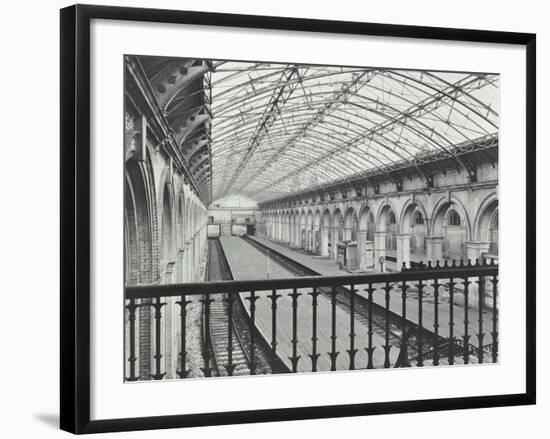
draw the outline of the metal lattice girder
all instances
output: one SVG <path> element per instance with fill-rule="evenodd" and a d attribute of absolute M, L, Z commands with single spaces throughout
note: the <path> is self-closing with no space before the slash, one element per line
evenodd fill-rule
<path fill-rule="evenodd" d="M 280 87 L 275 90 L 269 102 L 265 108 L 262 116 L 259 120 L 251 137 L 250 138 L 248 147 L 246 152 L 225 186 L 224 190 L 225 194 L 230 191 L 241 172 L 245 168 L 257 147 L 265 137 L 269 136 L 269 130 L 281 112 L 283 107 L 294 91 L 297 87 L 298 83 L 294 78 L 299 78 L 299 72 L 298 68 L 290 68 L 283 70 L 280 79 Z"/>
<path fill-rule="evenodd" d="M 267 97 L 280 87 L 278 73 L 292 67 L 288 65 L 228 63 L 224 67 L 221 78 L 216 71 L 213 75 L 213 146 L 213 190 L 215 198 L 230 193 L 241 193 L 261 201 L 276 191 L 282 193 L 304 187 L 319 187 L 344 176 L 366 170 L 382 169 L 396 162 L 406 162 L 427 180 L 426 169 L 417 164 L 417 158 L 429 153 L 440 152 L 456 161 L 457 167 L 471 172 L 470 166 L 453 153 L 455 145 L 494 134 L 498 125 L 498 76 L 489 74 L 447 73 L 308 66 L 307 73 L 294 80 L 304 92 L 294 94 L 287 99 L 284 109 L 270 127 L 269 135 L 255 145 L 254 153 L 247 156 L 244 166 L 239 166 L 249 143 L 269 101 Z M 239 182 L 228 187 L 226 183 L 238 168 Z M 388 170 L 387 177 L 396 181 L 395 175 Z"/>

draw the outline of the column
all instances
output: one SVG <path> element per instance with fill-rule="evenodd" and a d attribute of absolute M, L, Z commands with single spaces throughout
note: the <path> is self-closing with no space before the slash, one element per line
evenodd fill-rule
<path fill-rule="evenodd" d="M 490 242 L 477 242 L 469 241 L 465 243 L 466 253 L 466 259 L 472 261 L 470 263 L 475 264 L 477 258 L 481 263 L 481 258 L 483 253 L 488 253 L 490 246 Z"/>
<path fill-rule="evenodd" d="M 359 269 L 361 270 L 365 270 L 366 266 L 366 260 L 365 248 L 367 231 L 365 230 L 359 230 L 357 233 L 357 245 L 358 257 Z"/>
<path fill-rule="evenodd" d="M 183 283 L 185 278 L 184 251 L 184 249 L 180 249 L 178 250 L 177 259 L 177 277 L 176 281 L 179 283 Z"/>
<path fill-rule="evenodd" d="M 443 259 L 443 237 L 426 237 L 426 257 L 427 261 L 432 261 L 434 262 Z"/>
<path fill-rule="evenodd" d="M 396 234 L 397 254 L 396 256 L 397 260 L 397 270 L 401 271 L 403 267 L 403 263 L 405 263 L 407 268 L 411 267 L 410 266 L 410 241 L 411 235 L 406 233 Z"/>
<path fill-rule="evenodd" d="M 378 231 L 374 233 L 374 261 L 375 271 L 380 272 L 385 271 L 385 267 L 386 245 L 386 231 Z"/>
<path fill-rule="evenodd" d="M 338 235 L 339 227 L 333 227 L 332 230 L 332 248 L 331 246 L 332 254 L 332 259 L 337 260 L 337 251 Z"/>
<path fill-rule="evenodd" d="M 473 265 L 477 260 L 481 263 L 481 257 L 483 253 L 488 253 L 490 246 L 490 242 L 479 242 L 469 241 L 465 243 L 466 255 L 467 262 L 469 259 Z M 479 297 L 480 291 L 478 282 L 482 280 L 477 278 L 470 278 L 469 295 L 469 306 L 475 309 L 479 309 Z M 492 289 L 492 283 L 485 278 L 484 280 L 484 296 L 482 299 L 483 307 L 487 301 L 487 297 L 492 297 L 493 292 Z"/>
<path fill-rule="evenodd" d="M 196 229 L 195 231 L 195 235 L 193 239 L 194 243 L 194 267 L 193 280 L 195 283 L 198 279 L 197 278 L 197 274 L 199 270 L 200 266 L 200 247 L 199 249 L 200 241 L 200 237 Z"/>
<path fill-rule="evenodd" d="M 324 256 L 329 256 L 329 250 L 328 241 L 329 229 L 324 225 L 320 227 L 321 238 L 321 255 Z"/>
<path fill-rule="evenodd" d="M 190 237 L 189 241 L 188 252 L 188 273 L 187 282 L 192 282 L 195 280 L 193 279 L 194 273 L 194 239 Z"/>

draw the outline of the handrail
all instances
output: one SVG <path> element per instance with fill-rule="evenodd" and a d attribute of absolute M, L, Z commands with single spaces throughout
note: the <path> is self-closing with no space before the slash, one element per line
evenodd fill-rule
<path fill-rule="evenodd" d="M 336 286 L 350 284 L 358 285 L 369 284 L 380 284 L 407 281 L 458 278 L 462 279 L 481 276 L 498 276 L 498 264 L 483 261 L 476 264 L 459 264 L 430 267 L 410 268 L 394 273 L 358 274 L 335 276 L 307 276 L 295 278 L 288 278 L 261 280 L 217 281 L 213 282 L 152 285 L 129 286 L 125 288 L 126 299 L 139 299 L 161 297 L 178 297 L 191 295 L 221 293 L 219 292 L 231 293 L 249 291 L 262 291 L 276 289 L 303 288 L 326 286 Z"/>

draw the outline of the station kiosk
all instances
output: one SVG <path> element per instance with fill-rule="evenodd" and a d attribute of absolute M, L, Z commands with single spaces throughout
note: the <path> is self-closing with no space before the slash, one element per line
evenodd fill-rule
<path fill-rule="evenodd" d="M 363 250 L 361 255 L 360 268 L 363 270 L 374 270 L 375 268 L 374 245 L 374 241 L 365 241 Z"/>
<path fill-rule="evenodd" d="M 345 241 L 337 244 L 337 261 L 340 267 L 348 269 L 358 269 L 358 262 L 357 241 Z"/>

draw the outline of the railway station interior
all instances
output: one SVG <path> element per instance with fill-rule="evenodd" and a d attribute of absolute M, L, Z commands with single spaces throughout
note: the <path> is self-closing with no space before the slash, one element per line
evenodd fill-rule
<path fill-rule="evenodd" d="M 463 73 L 225 61 L 143 56 L 125 56 L 125 207 L 126 350 L 125 379 L 137 380 L 449 364 L 473 364 L 498 361 L 497 275 L 498 259 L 498 75 L 487 73 Z M 193 289 L 184 285 L 216 281 L 265 282 L 236 292 Z M 305 277 L 303 285 L 282 284 L 277 298 L 272 280 Z M 344 276 L 351 280 L 315 286 L 310 279 Z M 422 285 L 419 273 L 434 273 Z M 155 287 L 172 295 L 154 295 Z"/>

